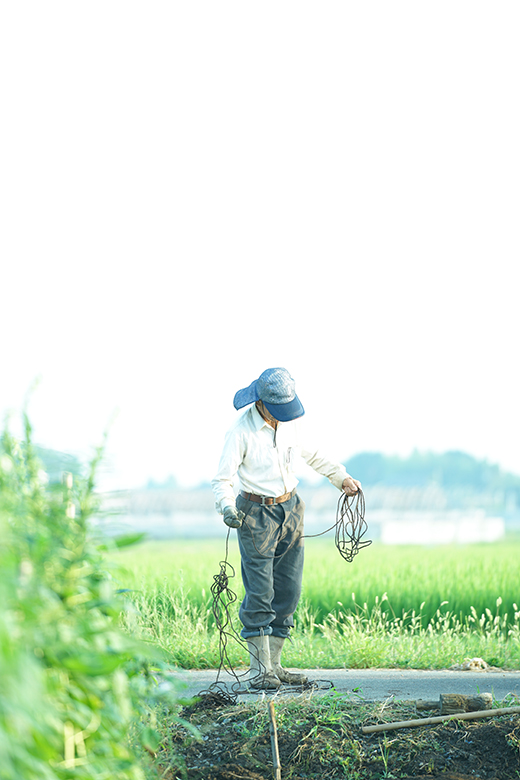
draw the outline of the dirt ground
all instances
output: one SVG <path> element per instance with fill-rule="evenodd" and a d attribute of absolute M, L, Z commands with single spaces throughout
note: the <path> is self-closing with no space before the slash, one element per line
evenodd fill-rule
<path fill-rule="evenodd" d="M 282 778 L 296 780 L 314 778 L 348 778 L 352 780 L 378 780 L 382 778 L 413 780 L 420 778 L 451 780 L 520 780 L 520 715 L 509 715 L 476 721 L 457 721 L 368 735 L 362 734 L 361 725 L 418 717 L 413 708 L 404 704 L 385 708 L 383 717 L 380 709 L 357 703 L 343 705 L 329 704 L 277 705 L 277 729 Z M 174 726 L 168 752 L 161 757 L 165 780 L 184 778 L 191 780 L 271 780 L 274 776 L 267 702 L 251 707 L 237 705 L 216 710 L 192 709 L 184 713 L 185 719 L 199 728 L 203 739 L 197 740 L 182 726 Z M 183 759 L 172 758 L 175 753 Z"/>

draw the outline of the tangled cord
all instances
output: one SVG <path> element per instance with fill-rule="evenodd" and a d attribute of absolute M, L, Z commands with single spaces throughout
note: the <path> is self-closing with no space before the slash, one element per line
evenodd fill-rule
<path fill-rule="evenodd" d="M 227 647 L 229 639 L 235 640 L 244 650 L 251 652 L 233 626 L 229 607 L 237 601 L 237 594 L 230 588 L 229 580 L 235 577 L 235 569 L 228 561 L 230 529 L 228 529 L 226 540 L 226 550 L 225 559 L 221 561 L 219 573 L 213 576 L 213 583 L 210 590 L 212 597 L 212 612 L 219 635 L 219 664 L 216 681 L 207 688 L 198 693 L 198 702 L 187 709 L 191 710 L 195 708 L 199 709 L 214 708 L 235 705 L 241 693 L 256 693 L 261 695 L 265 692 L 261 689 L 256 690 L 243 685 L 243 679 L 250 673 L 237 674 L 229 658 Z M 333 687 L 330 681 L 317 680 L 301 685 L 283 685 L 284 690 L 315 690 Z M 230 686 L 219 678 L 224 670 L 236 680 Z"/>
<path fill-rule="evenodd" d="M 227 644 L 229 639 L 234 639 L 245 651 L 249 649 L 233 626 L 229 607 L 237 601 L 237 595 L 229 586 L 229 580 L 235 577 L 235 568 L 228 562 L 230 528 L 228 528 L 225 549 L 225 559 L 221 561 L 219 573 L 213 576 L 213 583 L 210 590 L 212 597 L 212 612 L 219 635 L 219 656 L 220 660 L 215 683 L 211 684 L 208 689 L 199 693 L 200 700 L 197 706 L 214 708 L 237 704 L 239 693 L 252 692 L 249 688 L 243 689 L 241 678 L 249 673 L 238 675 L 234 669 L 228 655 Z M 351 563 L 360 550 L 370 545 L 372 540 L 362 540 L 368 528 L 365 518 L 365 502 L 363 493 L 360 488 L 352 497 L 343 492 L 338 501 L 335 524 L 319 534 L 307 535 L 308 537 L 321 536 L 335 528 L 335 544 L 342 558 Z M 295 686 L 299 691 L 310 689 L 316 690 L 325 687 L 334 687 L 330 681 L 317 680 L 311 681 L 302 686 Z M 226 683 L 219 679 L 223 670 L 235 678 L 230 690 Z M 286 554 L 301 537 L 299 535 L 282 555 Z"/>
<path fill-rule="evenodd" d="M 229 586 L 229 579 L 235 577 L 235 568 L 228 562 L 230 529 L 229 527 L 226 538 L 225 559 L 220 562 L 220 572 L 213 576 L 213 583 L 210 590 L 212 597 L 212 612 L 219 635 L 219 657 L 220 661 L 216 681 L 207 691 L 200 693 L 214 697 L 216 693 L 227 703 L 236 703 L 241 682 L 230 661 L 227 650 L 228 638 L 233 639 L 244 648 L 245 646 L 232 624 L 230 609 L 231 605 L 237 601 L 237 595 Z M 232 693 L 230 694 L 227 686 L 218 681 L 223 670 L 231 674 L 235 679 L 232 688 Z"/>

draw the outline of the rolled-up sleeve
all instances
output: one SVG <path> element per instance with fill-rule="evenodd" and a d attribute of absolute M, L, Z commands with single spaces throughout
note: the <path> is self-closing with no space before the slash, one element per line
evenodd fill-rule
<path fill-rule="evenodd" d="M 301 446 L 301 455 L 305 462 L 318 473 L 328 478 L 331 483 L 337 488 L 341 490 L 343 482 L 346 477 L 350 476 L 342 464 L 331 461 L 322 454 L 319 449 L 309 449 L 305 446 Z"/>
<path fill-rule="evenodd" d="M 217 473 L 211 483 L 215 498 L 215 507 L 217 511 L 222 514 L 226 506 L 235 506 L 235 497 L 234 484 L 238 469 L 243 460 L 245 453 L 245 445 L 243 437 L 238 429 L 232 429 L 227 433 L 222 452 Z"/>

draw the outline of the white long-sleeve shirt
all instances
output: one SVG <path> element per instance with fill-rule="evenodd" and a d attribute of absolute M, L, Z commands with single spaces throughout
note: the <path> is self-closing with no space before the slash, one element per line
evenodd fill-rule
<path fill-rule="evenodd" d="M 225 506 L 235 506 L 235 479 L 238 474 L 240 490 L 268 497 L 276 497 L 291 491 L 297 486 L 298 482 L 293 470 L 296 458 L 300 456 L 317 472 L 327 477 L 334 486 L 340 489 L 345 478 L 349 476 L 342 464 L 331 462 L 316 449 L 305 444 L 302 440 L 301 424 L 299 419 L 279 424 L 276 433 L 276 446 L 273 446 L 275 430 L 262 418 L 254 404 L 245 413 L 241 415 L 227 433 L 217 474 L 212 481 L 212 487 L 215 495 L 217 512 L 223 513 Z"/>

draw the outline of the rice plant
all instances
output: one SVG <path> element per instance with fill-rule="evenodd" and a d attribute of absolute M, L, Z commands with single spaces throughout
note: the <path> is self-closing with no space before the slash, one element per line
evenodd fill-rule
<path fill-rule="evenodd" d="M 303 597 L 295 616 L 296 627 L 284 652 L 288 665 L 325 668 L 340 667 L 398 666 L 412 668 L 447 668 L 477 655 L 496 667 L 520 668 L 520 619 L 517 571 L 518 545 L 479 545 L 450 549 L 393 548 L 369 548 L 351 566 L 336 556 L 333 544 L 307 544 Z M 173 664 L 194 668 L 218 667 L 218 639 L 212 621 L 210 589 L 222 552 L 217 541 L 147 542 L 116 556 L 127 571 L 121 574 L 121 584 L 133 589 L 132 598 L 137 608 L 139 628 L 144 636 L 159 643 Z M 231 585 L 241 602 L 242 590 L 238 550 L 231 544 L 229 558 L 237 573 Z M 240 646 L 230 650 L 237 666 L 246 662 Z M 234 625 L 239 628 L 237 604 L 233 613 Z"/>

